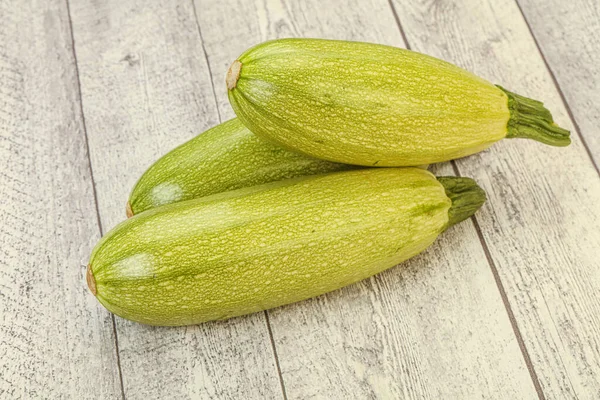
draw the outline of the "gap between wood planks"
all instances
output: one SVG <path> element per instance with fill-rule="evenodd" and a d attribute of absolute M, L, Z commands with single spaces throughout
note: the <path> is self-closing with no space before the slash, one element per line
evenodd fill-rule
<path fill-rule="evenodd" d="M 91 160 L 90 151 L 85 114 L 83 108 L 81 85 L 79 71 L 79 67 L 76 53 L 71 14 L 69 0 L 65 0 L 69 25 L 69 30 L 71 42 L 70 44 L 73 56 L 77 82 L 77 94 L 84 135 L 84 140 L 88 162 L 88 166 L 92 180 L 92 189 L 95 209 L 96 213 L 97 223 L 101 237 L 105 234 L 102 226 L 99 208 L 97 192 L 93 169 Z M 118 337 L 116 327 L 115 315 L 111 313 L 112 328 L 114 337 L 115 349 L 122 399 L 125 400 L 125 395 L 119 348 Z"/>
<path fill-rule="evenodd" d="M 497 268 L 486 243 L 476 216 L 474 214 L 471 219 L 484 252 L 495 281 L 514 333 L 523 357 L 525 363 L 537 393 L 540 400 L 545 400 L 545 396 L 540 383 L 539 379 L 535 370 L 518 325 L 500 277 Z M 411 47 L 403 28 L 396 10 L 391 0 L 387 0 L 395 20 L 398 28 L 407 48 L 411 51 Z M 461 176 L 460 170 L 453 159 L 451 163 L 453 170 L 456 175 Z"/>

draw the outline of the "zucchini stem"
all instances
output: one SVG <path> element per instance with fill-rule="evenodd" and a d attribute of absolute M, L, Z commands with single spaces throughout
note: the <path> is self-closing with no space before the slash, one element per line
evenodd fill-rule
<path fill-rule="evenodd" d="M 96 283 L 91 266 L 91 264 L 87 264 L 86 278 L 87 284 L 89 289 L 94 296 L 96 296 L 97 292 Z"/>
<path fill-rule="evenodd" d="M 446 195 L 451 199 L 452 204 L 448 212 L 449 216 L 448 227 L 456 224 L 472 216 L 486 201 L 486 193 L 473 179 L 464 177 L 457 177 L 449 176 L 447 177 L 437 177 L 437 180 L 443 185 Z"/>
<path fill-rule="evenodd" d="M 233 90 L 236 86 L 241 72 L 242 64 L 239 60 L 235 60 L 232 64 L 227 72 L 226 77 L 226 81 L 227 89 L 229 90 Z"/>
<path fill-rule="evenodd" d="M 513 93 L 505 89 L 498 85 L 495 85 L 500 89 L 508 96 L 508 106 L 510 113 L 510 117 L 507 127 L 507 138 L 527 138 L 535 140 L 545 144 L 562 147 L 567 146 L 571 143 L 569 131 L 560 127 L 554 123 L 553 118 L 549 110 L 544 107 L 542 102 Z"/>
<path fill-rule="evenodd" d="M 127 218 L 131 218 L 134 214 L 131 205 L 132 204 L 128 201 L 126 205 L 126 214 Z"/>

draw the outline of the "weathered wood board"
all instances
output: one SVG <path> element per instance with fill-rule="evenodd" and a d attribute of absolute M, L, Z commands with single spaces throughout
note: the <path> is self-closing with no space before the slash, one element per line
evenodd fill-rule
<path fill-rule="evenodd" d="M 66 3 L 57 1 L 33 1 L 29 2 L 0 2 L 0 175 L 0 399 L 66 398 L 89 398 L 92 392 L 96 398 L 121 398 L 121 391 L 111 315 L 97 306 L 97 301 L 89 296 L 85 284 L 85 264 L 92 246 L 100 237 L 79 98 L 77 73 L 72 51 L 69 22 Z"/>
<path fill-rule="evenodd" d="M 598 91 L 599 9 L 595 1 L 473 0 L 366 0 L 302 1 L 180 0 L 169 2 L 130 0 L 0 1 L 0 398 L 244 398 L 251 399 L 360 398 L 554 398 L 600 399 L 600 270 L 597 255 L 600 244 L 600 182 L 597 167 L 600 155 Z M 484 153 L 432 168 L 438 174 L 460 174 L 476 178 L 490 199 L 474 220 L 449 229 L 425 254 L 366 281 L 308 301 L 228 321 L 181 328 L 152 328 L 111 316 L 85 289 L 84 265 L 97 238 L 125 218 L 124 205 L 136 178 L 162 154 L 206 129 L 233 116 L 223 78 L 230 63 L 247 48 L 262 41 L 284 37 L 318 37 L 376 42 L 412 49 L 443 58 L 518 93 L 545 101 L 558 123 L 573 130 L 573 145 L 559 150 L 526 140 L 505 140 Z"/>

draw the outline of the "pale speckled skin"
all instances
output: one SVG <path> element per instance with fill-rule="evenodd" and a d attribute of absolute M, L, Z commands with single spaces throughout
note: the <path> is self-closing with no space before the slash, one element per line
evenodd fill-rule
<path fill-rule="evenodd" d="M 98 300 L 111 312 L 128 319 L 152 325 L 185 325 L 250 313 L 298 301 L 340 288 L 394 266 L 428 247 L 448 225 L 448 211 L 452 202 L 445 194 L 445 189 L 429 171 L 416 168 L 394 169 L 383 168 L 346 171 L 301 178 L 223 193 L 205 198 L 169 205 L 142 213 L 120 224 L 103 238 L 93 251 L 90 263 L 95 280 Z"/>
<path fill-rule="evenodd" d="M 142 176 L 136 184 L 128 200 L 134 214 L 159 206 L 206 196 L 226 191 L 302 176 L 349 169 L 351 166 L 317 159 L 289 151 L 257 137 L 244 126 L 238 119 L 234 118 L 210 129 L 166 154 L 153 164 Z"/>
<path fill-rule="evenodd" d="M 507 125 L 510 115 L 507 95 L 494 85 L 454 65 L 432 57 L 407 50 L 375 44 L 315 39 L 283 39 L 264 43 L 250 49 L 240 56 L 241 72 L 235 88 L 228 91 L 231 104 L 237 115 L 254 133 L 287 148 L 327 160 L 369 166 L 411 166 L 446 161 L 481 151 L 507 135 Z"/>

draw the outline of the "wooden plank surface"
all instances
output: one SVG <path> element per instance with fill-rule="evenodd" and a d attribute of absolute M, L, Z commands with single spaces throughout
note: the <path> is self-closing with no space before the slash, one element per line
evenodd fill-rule
<path fill-rule="evenodd" d="M 468 222 L 450 230 L 425 254 L 370 280 L 318 298 L 270 311 L 269 314 L 286 392 L 289 398 L 441 398 L 535 398 L 536 394 L 474 226 Z M 336 1 L 325 7 L 320 1 L 286 2 L 251 2 L 230 0 L 211 3 L 196 0 L 196 7 L 221 114 L 225 119 L 234 115 L 228 104 L 223 75 L 231 62 L 245 49 L 264 40 L 288 36 L 321 37 L 368 41 L 404 46 L 388 3 L 373 1 Z M 452 174 L 452 167 L 448 164 L 438 167 L 439 174 Z"/>
<path fill-rule="evenodd" d="M 600 271 L 596 257 L 600 244 L 600 179 L 577 133 L 571 148 L 555 149 L 525 140 L 506 140 L 484 153 L 456 162 L 460 173 L 474 178 L 488 191 L 489 201 L 477 216 L 477 225 L 469 221 L 446 232 L 429 251 L 400 266 L 364 282 L 312 300 L 229 321 L 182 328 L 151 328 L 116 318 L 116 335 L 111 317 L 85 289 L 83 268 L 98 237 L 124 218 L 124 203 L 135 180 L 161 154 L 233 114 L 227 100 L 223 76 L 231 61 L 252 44 L 278 37 L 326 37 L 405 46 L 394 11 L 411 48 L 451 61 L 519 93 L 544 100 L 560 124 L 572 128 L 570 117 L 517 4 L 510 0 L 387 1 L 383 0 L 288 1 L 194 0 L 167 2 L 134 0 L 97 2 L 93 0 L 30 2 L 0 2 L 0 312 L 0 398 L 122 398 L 120 364 L 125 398 L 484 398 L 600 399 Z M 595 159 L 599 156 L 597 91 L 598 7 L 592 0 L 538 2 L 518 0 Z M 434 167 L 439 174 L 453 174 L 451 164 Z M 75 46 L 73 50 L 69 16 L 73 22 Z"/>
<path fill-rule="evenodd" d="M 486 152 L 457 162 L 461 173 L 475 178 L 487 191 L 489 200 L 477 219 L 522 334 L 542 389 L 547 398 L 598 399 L 600 394 L 600 272 L 597 253 L 600 248 L 600 206 L 600 180 L 579 137 L 574 133 L 572 146 L 565 148 L 551 148 L 531 141 L 506 139 Z M 573 128 L 556 88 L 514 1 L 472 1 L 420 2 L 393 1 L 410 45 L 415 49 L 453 62 L 521 94 L 544 100 L 560 125 Z"/>
<path fill-rule="evenodd" d="M 0 323 L 0 399 L 67 398 L 121 398 L 121 390 L 110 313 L 96 306 L 96 301 L 89 296 L 85 284 L 85 264 L 92 246 L 99 238 L 93 190 L 79 103 L 78 87 L 66 4 L 61 1 L 32 1 L 28 2 L 0 2 Z"/>
<path fill-rule="evenodd" d="M 81 82 L 83 105 L 88 131 L 94 177 L 97 185 L 100 215 L 105 231 L 125 218 L 125 204 L 130 190 L 143 171 L 162 154 L 218 122 L 218 114 L 191 1 L 105 1 L 79 0 L 70 2 Z M 117 318 L 117 330 L 126 399 L 159 398 L 240 398 L 281 398 L 281 389 L 264 314 L 257 314 L 249 317 L 183 328 L 152 328 Z"/>
<path fill-rule="evenodd" d="M 572 113 L 581 134 L 588 146 L 596 165 L 600 165 L 600 32 L 600 2 L 596 0 L 548 0 L 543 3 L 533 0 L 518 0 L 520 6 L 555 78 Z"/>

